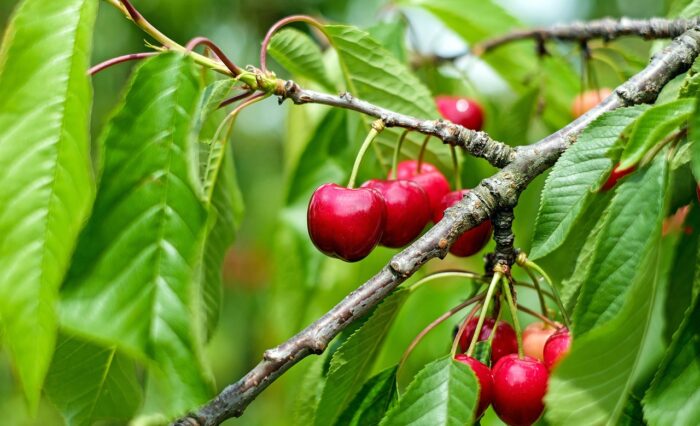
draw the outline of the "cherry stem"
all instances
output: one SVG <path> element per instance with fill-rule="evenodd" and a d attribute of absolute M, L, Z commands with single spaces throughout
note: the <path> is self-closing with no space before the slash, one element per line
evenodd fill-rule
<path fill-rule="evenodd" d="M 114 65 L 126 62 L 135 60 L 139 60 L 153 56 L 159 54 L 159 52 L 144 52 L 138 53 L 129 54 L 117 57 L 107 60 L 92 67 L 88 71 L 88 75 L 92 76 Z"/>
<path fill-rule="evenodd" d="M 670 143 L 675 143 L 687 134 L 688 129 L 687 125 L 676 132 L 672 133 L 656 144 L 653 148 L 648 151 L 640 162 L 640 167 L 643 167 L 650 163 L 662 149 Z"/>
<path fill-rule="evenodd" d="M 219 104 L 218 108 L 222 108 L 238 101 L 244 99 L 248 97 L 254 93 L 254 91 L 250 90 L 249 90 L 245 92 L 228 98 L 223 101 Z"/>
<path fill-rule="evenodd" d="M 492 343 L 494 339 L 494 337 L 497 331 L 498 325 L 499 327 L 499 322 L 502 316 L 502 309 L 499 305 L 499 307 L 495 320 L 494 326 L 488 339 L 488 343 L 490 347 L 492 347 Z"/>
<path fill-rule="evenodd" d="M 496 288 L 502 277 L 503 276 L 501 272 L 495 272 L 487 290 L 486 297 L 484 301 L 483 306 L 481 310 L 475 331 L 474 335 L 467 351 L 467 356 L 472 356 L 474 348 L 480 334 L 491 299 Z"/>
<path fill-rule="evenodd" d="M 407 128 L 400 136 L 394 150 L 392 162 L 392 166 L 391 170 L 392 170 L 391 177 L 392 181 L 397 179 L 397 165 L 398 165 L 401 148 L 407 135 L 411 131 Z"/>
<path fill-rule="evenodd" d="M 560 324 L 537 312 L 531 309 L 521 305 L 517 303 L 517 309 L 543 321 L 555 329 L 560 327 Z"/>
<path fill-rule="evenodd" d="M 188 53 L 192 52 L 196 47 L 200 45 L 204 45 L 213 51 L 217 57 L 227 68 L 233 76 L 238 76 L 242 71 L 239 67 L 232 62 L 214 42 L 205 37 L 196 37 L 188 42 L 184 49 Z"/>
<path fill-rule="evenodd" d="M 453 166 L 455 186 L 455 190 L 459 190 L 462 188 L 461 177 L 459 162 L 456 149 L 454 145 L 450 145 L 450 148 Z"/>
<path fill-rule="evenodd" d="M 384 128 L 384 122 L 380 119 L 372 122 L 371 128 L 360 149 L 356 157 L 351 174 L 347 187 L 352 190 L 355 186 L 356 180 L 360 165 L 365 154 L 371 144 L 376 137 Z"/>
<path fill-rule="evenodd" d="M 510 310 L 513 323 L 517 338 L 518 348 L 518 354 L 521 359 L 524 357 L 522 342 L 522 331 L 520 326 L 518 317 L 517 310 L 510 287 L 512 285 L 509 283 L 504 283 L 504 291 L 508 305 Z"/>
<path fill-rule="evenodd" d="M 527 259 L 523 263 L 523 267 L 533 269 L 541 275 L 547 283 L 551 290 L 555 300 L 563 318 L 566 327 L 570 329 L 570 319 L 566 310 L 565 309 L 558 291 L 554 285 L 551 279 L 543 269 L 535 263 Z"/>
<path fill-rule="evenodd" d="M 410 292 L 413 292 L 425 284 L 431 281 L 442 278 L 448 278 L 452 277 L 461 278 L 466 278 L 481 282 L 482 283 L 486 282 L 482 276 L 473 272 L 468 271 L 456 270 L 445 270 L 430 274 L 417 281 L 408 288 Z"/>
<path fill-rule="evenodd" d="M 467 300 L 452 308 L 438 317 L 422 330 L 413 340 L 403 354 L 397 368 L 397 375 L 414 349 L 426 335 L 440 324 L 465 308 L 483 299 L 485 295 L 482 293 Z"/>
<path fill-rule="evenodd" d="M 528 274 L 532 281 L 537 293 L 540 305 L 541 310 L 543 315 L 547 316 L 548 314 L 546 304 L 544 297 L 543 291 L 540 286 L 538 278 L 534 275 L 530 269 L 525 268 L 526 273 Z"/>
<path fill-rule="evenodd" d="M 294 22 L 304 22 L 316 28 L 325 35 L 330 44 L 330 39 L 325 32 L 323 26 L 320 22 L 308 15 L 293 15 L 282 19 L 277 22 L 270 27 L 263 40 L 259 56 L 261 70 L 266 73 L 268 72 L 267 65 L 267 50 L 272 38 L 277 31 L 284 26 Z"/>
<path fill-rule="evenodd" d="M 427 146 L 428 143 L 431 137 L 431 135 L 427 135 L 424 140 L 422 144 L 418 155 L 417 162 L 417 167 L 416 171 L 419 175 L 420 174 L 424 157 L 424 154 L 426 150 Z"/>
<path fill-rule="evenodd" d="M 524 282 L 519 281 L 515 281 L 515 285 L 525 287 L 531 289 L 536 290 L 536 287 L 532 284 L 531 284 Z M 554 295 L 546 290 L 542 289 L 542 294 L 546 296 L 552 300 L 553 301 L 555 301 Z M 546 310 L 549 312 L 549 309 Z"/>
<path fill-rule="evenodd" d="M 468 324 L 473 318 L 476 312 L 481 308 L 482 304 L 478 303 L 470 312 L 465 319 L 461 324 L 453 340 L 453 341 L 450 353 L 452 358 L 454 358 L 457 352 L 457 349 L 461 340 L 461 337 Z"/>

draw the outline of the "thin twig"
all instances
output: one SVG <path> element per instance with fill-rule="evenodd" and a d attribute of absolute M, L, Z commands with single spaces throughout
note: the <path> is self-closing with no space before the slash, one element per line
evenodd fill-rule
<path fill-rule="evenodd" d="M 160 52 L 143 52 L 139 53 L 129 54 L 117 57 L 107 60 L 92 67 L 88 71 L 88 75 L 94 75 L 114 65 L 126 62 L 128 61 L 139 60 L 153 56 L 157 55 Z"/>

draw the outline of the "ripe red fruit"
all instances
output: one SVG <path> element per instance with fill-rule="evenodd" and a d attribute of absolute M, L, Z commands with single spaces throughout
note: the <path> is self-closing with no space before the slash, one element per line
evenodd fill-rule
<path fill-rule="evenodd" d="M 380 192 L 385 201 L 386 211 L 386 219 L 380 243 L 387 247 L 396 248 L 404 246 L 417 237 L 431 218 L 431 212 L 428 198 L 422 188 L 414 182 L 407 180 L 380 180 L 374 179 L 364 183 L 362 187 L 371 188 Z"/>
<path fill-rule="evenodd" d="M 416 160 L 401 161 L 397 166 L 397 179 L 411 180 L 420 186 L 426 194 L 429 200 L 431 211 L 434 215 L 441 207 L 441 201 L 444 195 L 450 191 L 449 183 L 443 174 L 433 164 L 422 162 L 419 172 Z M 389 177 L 393 174 L 390 172 Z"/>
<path fill-rule="evenodd" d="M 542 322 L 536 322 L 530 324 L 524 329 L 522 337 L 523 345 L 523 350 L 526 355 L 541 361 L 543 360 L 543 351 L 545 343 L 550 336 L 558 330 L 554 327 Z"/>
<path fill-rule="evenodd" d="M 491 237 L 492 229 L 491 220 L 487 220 L 473 228 L 468 230 L 461 235 L 450 248 L 450 253 L 460 257 L 466 257 L 475 254 L 485 247 Z M 438 214 L 433 218 L 436 223 L 444 216 L 444 210 L 452 206 L 461 200 L 469 191 L 467 188 L 462 190 L 450 192 L 443 197 Z"/>
<path fill-rule="evenodd" d="M 463 354 L 457 354 L 454 359 L 469 366 L 476 376 L 479 382 L 480 389 L 479 396 L 475 418 L 479 418 L 491 403 L 493 398 L 493 383 L 491 371 L 488 367 L 476 359 Z"/>
<path fill-rule="evenodd" d="M 606 182 L 605 182 L 601 188 L 601 191 L 607 191 L 613 188 L 617 183 L 621 179 L 635 171 L 637 167 L 632 167 L 627 169 L 621 170 L 619 168 L 619 164 L 616 164 L 615 168 L 612 171 Z"/>
<path fill-rule="evenodd" d="M 326 255 L 336 257 L 351 262 L 357 261 L 367 256 L 380 241 L 386 218 L 386 209 L 384 201 L 380 193 L 374 189 L 368 188 L 349 189 L 335 184 L 325 184 L 316 189 L 310 201 L 307 213 L 307 223 L 309 235 L 315 246 Z"/>
<path fill-rule="evenodd" d="M 526 356 L 520 360 L 517 354 L 511 354 L 498 361 L 492 370 L 494 397 L 492 403 L 495 411 L 500 419 L 511 426 L 532 425 L 542 414 L 544 407 L 543 399 L 547 390 L 548 372 L 544 365 L 536 359 Z"/>
<path fill-rule="evenodd" d="M 437 96 L 436 101 L 437 107 L 441 115 L 446 119 L 456 124 L 458 124 L 466 128 L 478 131 L 482 129 L 483 123 L 483 111 L 480 105 L 474 100 L 460 97 L 442 96 Z"/>
<path fill-rule="evenodd" d="M 516 335 L 514 330 L 507 322 L 499 321 L 494 338 L 492 342 L 491 355 L 492 362 L 495 363 L 501 358 L 509 354 L 516 353 L 518 348 Z M 463 333 L 460 337 L 460 345 L 463 352 L 467 351 L 475 332 L 478 321 L 476 317 L 470 319 L 465 328 Z M 485 318 L 481 331 L 477 341 L 483 341 L 488 340 L 494 327 L 495 322 L 495 318 Z"/>
<path fill-rule="evenodd" d="M 597 90 L 589 90 L 583 92 L 574 98 L 571 108 L 573 118 L 577 118 L 593 108 L 612 93 L 611 88 L 601 88 Z"/>
<path fill-rule="evenodd" d="M 572 339 L 568 328 L 562 327 L 553 334 L 549 338 L 545 344 L 543 352 L 543 358 L 544 364 L 550 372 L 555 367 L 557 363 L 567 355 L 570 349 Z"/>

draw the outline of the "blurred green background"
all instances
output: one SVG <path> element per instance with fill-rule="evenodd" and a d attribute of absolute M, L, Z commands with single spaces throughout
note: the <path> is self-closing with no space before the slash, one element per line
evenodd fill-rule
<path fill-rule="evenodd" d="M 224 268 L 225 297 L 219 329 L 207 349 L 218 388 L 238 379 L 259 360 L 264 350 L 284 340 L 327 310 L 380 267 L 394 252 L 381 248 L 360 264 L 347 265 L 334 260 L 311 261 L 303 256 L 309 245 L 280 223 L 285 211 L 285 142 L 295 130 L 295 116 L 289 116 L 290 103 L 280 106 L 272 99 L 245 111 L 238 121 L 233 140 L 238 175 L 246 207 L 245 217 L 235 244 L 227 257 Z M 366 27 L 385 19 L 396 19 L 396 14 L 385 0 L 174 0 L 133 0 L 141 12 L 162 31 L 181 43 L 198 35 L 205 35 L 220 45 L 237 64 L 256 64 L 261 39 L 269 26 L 282 17 L 300 13 L 323 17 L 328 20 Z M 647 17 L 665 15 L 667 6 L 663 0 L 498 0 L 499 4 L 528 25 L 541 25 L 607 16 Z M 437 316 L 474 291 L 471 284 L 454 280 L 426 286 L 404 306 L 389 337 L 376 369 L 396 363 L 414 335 Z M 249 408 L 242 419 L 231 420 L 225 424 L 265 425 L 289 425 L 304 373 L 311 360 L 306 360 L 266 390 Z M 101 3 L 93 56 L 94 63 L 126 53 L 144 51 L 144 34 L 105 3 Z M 63 424 L 47 401 L 42 404 L 38 418 L 29 420 L 5 355 L 0 352 L 0 410 L 5 425 Z M 406 14 L 415 37 L 406 37 L 409 48 L 425 54 L 432 52 L 450 54 L 464 50 L 459 39 L 424 12 L 408 10 Z M 96 136 L 118 99 L 132 65 L 124 63 L 94 77 L 95 98 L 92 131 Z M 448 351 L 455 319 L 434 330 L 417 349 L 401 373 L 400 381 L 404 386 L 421 365 Z M 516 214 L 516 242 L 519 247 L 527 248 L 539 198 L 540 178 L 523 196 Z M 418 73 L 433 91 L 445 90 L 443 76 L 454 76 L 454 69 L 447 67 Z M 481 96 L 494 96 L 487 102 L 496 104 L 507 96 L 498 80 L 487 75 L 479 86 Z M 450 258 L 442 262 L 431 262 L 428 269 L 458 267 L 480 270 L 482 261 L 477 256 L 467 261 Z M 483 164 L 463 172 L 466 185 L 475 184 L 493 170 Z M 0 29 L 5 27 L 16 0 L 0 0 Z M 499 119 L 487 118 L 487 131 L 497 132 L 508 125 L 507 116 L 498 115 Z M 545 133 L 546 129 L 535 129 L 516 144 L 532 141 Z M 620 82 L 602 71 L 597 74 L 609 86 Z M 310 269 L 316 279 L 299 280 Z M 498 424 L 491 414 L 481 424 Z M 532 294 L 523 294 L 522 299 L 534 302 Z M 480 69 L 469 68 L 470 77 Z"/>

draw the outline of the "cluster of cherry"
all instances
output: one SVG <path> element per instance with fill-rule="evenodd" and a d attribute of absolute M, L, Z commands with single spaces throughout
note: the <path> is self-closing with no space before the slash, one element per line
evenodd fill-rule
<path fill-rule="evenodd" d="M 379 244 L 392 248 L 402 247 L 414 240 L 431 220 L 436 223 L 443 217 L 444 210 L 460 201 L 469 190 L 463 189 L 450 192 L 450 186 L 444 175 L 431 163 L 409 160 L 396 164 L 396 179 L 391 179 L 392 173 L 385 179 L 371 179 L 357 188 L 348 188 L 332 183 L 322 185 L 312 194 L 307 213 L 308 232 L 314 245 L 324 254 L 352 262 L 364 258 Z M 464 98 L 441 96 L 435 99 L 439 110 L 445 119 L 474 130 L 480 130 L 483 123 L 483 111 L 475 101 Z M 464 233 L 451 247 L 451 253 L 464 257 L 475 254 L 487 244 L 492 232 L 491 221 L 486 221 Z"/>
<path fill-rule="evenodd" d="M 475 374 L 479 382 L 480 388 L 476 417 L 479 418 L 491 404 L 501 420 L 510 425 L 530 425 L 539 419 L 544 409 L 543 399 L 546 393 L 549 373 L 568 352 L 571 344 L 571 335 L 566 327 L 556 328 L 541 322 L 532 323 L 524 330 L 522 338 L 524 356 L 518 356 L 518 345 L 515 330 L 506 322 L 486 317 L 477 341 L 488 341 L 495 327 L 495 333 L 491 341 L 491 368 L 477 359 L 462 353 L 456 355 L 454 359 L 469 366 Z M 473 338 L 477 325 L 477 318 L 469 318 L 459 341 L 462 351 L 466 351 Z"/>

